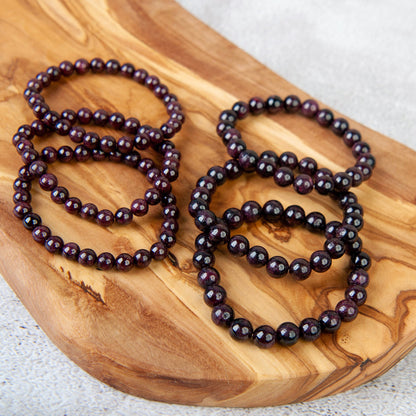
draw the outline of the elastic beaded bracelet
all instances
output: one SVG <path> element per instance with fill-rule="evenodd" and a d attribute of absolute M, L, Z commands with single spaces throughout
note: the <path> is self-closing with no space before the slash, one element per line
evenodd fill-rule
<path fill-rule="evenodd" d="M 139 121 L 133 118 L 125 120 L 120 113 L 109 114 L 104 110 L 98 110 L 93 113 L 86 110 L 75 114 L 72 110 L 67 110 L 61 115 L 50 109 L 41 92 L 51 84 L 60 80 L 62 76 L 68 77 L 74 74 L 83 75 L 90 71 L 95 74 L 103 73 L 113 75 L 119 74 L 145 86 L 153 92 L 157 99 L 161 99 L 165 106 L 169 117 L 168 121 L 162 124 L 159 130 L 164 138 L 171 138 L 180 130 L 185 118 L 182 108 L 175 95 L 170 93 L 167 86 L 160 83 L 158 76 L 150 75 L 143 69 L 136 69 L 131 63 L 120 64 L 116 59 L 110 59 L 106 63 L 100 58 L 95 58 L 90 62 L 84 59 L 79 59 L 73 64 L 68 61 L 63 61 L 58 67 L 54 66 L 49 67 L 45 72 L 40 72 L 36 77 L 28 82 L 24 95 L 35 116 L 41 120 L 46 118 L 49 122 L 49 127 L 55 130 L 60 134 L 67 134 L 73 121 L 77 116 L 81 123 L 93 120 L 95 124 L 102 126 L 108 124 L 114 126 L 124 126 L 126 130 L 134 133 L 140 125 Z"/>

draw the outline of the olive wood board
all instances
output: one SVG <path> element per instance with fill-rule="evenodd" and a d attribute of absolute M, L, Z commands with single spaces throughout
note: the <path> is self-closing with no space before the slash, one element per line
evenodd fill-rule
<path fill-rule="evenodd" d="M 302 341 L 291 347 L 276 346 L 268 350 L 232 340 L 226 329 L 214 325 L 196 280 L 197 271 L 192 264 L 193 244 L 198 233 L 187 211 L 188 199 L 197 179 L 212 165 L 222 165 L 229 157 L 215 131 L 219 113 L 237 101 L 259 96 L 297 94 L 303 100 L 309 96 L 234 46 L 170 0 L 144 1 L 42 1 L 6 0 L 1 3 L 2 31 L 0 78 L 1 109 L 0 142 L 0 272 L 47 335 L 67 356 L 96 378 L 126 393 L 164 402 L 211 406 L 265 406 L 310 400 L 353 388 L 385 372 L 414 347 L 416 336 L 416 178 L 408 174 L 416 164 L 416 152 L 349 119 L 351 127 L 358 129 L 372 148 L 378 162 L 372 178 L 355 191 L 365 210 L 365 225 L 361 233 L 365 248 L 373 260 L 367 301 L 354 322 L 344 323 L 336 334 L 326 334 L 314 343 Z M 10 142 L 17 127 L 34 119 L 22 96 L 27 81 L 41 71 L 66 59 L 73 61 L 81 57 L 91 59 L 96 56 L 130 62 L 158 76 L 181 101 L 188 120 L 173 141 L 183 154 L 179 179 L 173 186 L 181 210 L 180 231 L 170 259 L 153 263 L 147 269 L 121 273 L 90 269 L 48 253 L 13 216 L 12 184 L 21 162 Z M 273 280 L 263 270 L 247 267 L 245 259 L 233 259 L 221 248 L 215 262 L 236 315 L 249 318 L 255 326 L 318 317 L 321 311 L 335 307 L 346 287 L 347 257 L 335 261 L 330 271 L 297 283 L 289 277 Z M 300 157 L 309 156 L 336 172 L 353 164 L 352 154 L 334 134 L 299 115 L 252 116 L 238 123 L 249 147 L 258 150 L 293 151 Z M 89 74 L 62 80 L 44 92 L 52 109 L 103 108 L 139 118 L 143 124 L 160 125 L 167 117 L 163 105 L 145 88 L 121 77 Z M 140 247 L 148 248 L 156 240 L 161 216 L 156 206 L 149 215 L 125 227 L 102 228 L 68 214 L 35 185 L 32 205 L 55 234 L 98 251 L 133 252 Z M 56 164 L 50 168 L 74 196 L 114 210 L 143 195 L 147 183 L 141 174 L 111 162 Z M 247 175 L 226 184 L 215 194 L 211 207 L 218 215 L 229 206 L 240 207 L 243 201 L 277 199 L 286 205 L 300 203 L 306 211 L 321 210 L 329 220 L 341 219 L 341 211 L 332 199 L 314 193 L 301 197 L 291 189 L 278 188 L 271 179 L 261 179 L 254 175 Z M 323 238 L 305 230 L 258 222 L 242 228 L 252 244 L 263 244 L 271 252 L 292 259 L 322 247 Z M 54 135 L 34 141 L 59 145 L 66 143 L 67 138 Z"/>

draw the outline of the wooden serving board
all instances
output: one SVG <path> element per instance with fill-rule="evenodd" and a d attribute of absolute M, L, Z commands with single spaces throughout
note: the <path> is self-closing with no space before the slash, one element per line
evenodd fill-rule
<path fill-rule="evenodd" d="M 349 389 L 384 373 L 415 346 L 416 332 L 416 178 L 410 174 L 416 164 L 416 152 L 350 120 L 351 126 L 359 129 L 373 148 L 378 164 L 372 179 L 355 191 L 365 209 L 364 246 L 373 259 L 367 302 L 354 322 L 343 325 L 336 335 L 324 335 L 315 343 L 300 342 L 292 347 L 261 350 L 250 343 L 233 342 L 226 330 L 211 323 L 210 310 L 204 303 L 191 259 L 196 230 L 186 209 L 194 183 L 211 165 L 222 164 L 229 158 L 214 131 L 218 114 L 236 101 L 258 95 L 297 93 L 304 100 L 307 94 L 294 87 L 195 19 L 171 0 L 145 1 L 46 1 L 33 2 L 5 0 L 1 2 L 0 131 L 0 272 L 39 324 L 57 346 L 87 372 L 115 388 L 145 398 L 174 403 L 229 406 L 263 406 L 309 400 Z M 46 252 L 12 215 L 12 184 L 21 163 L 10 141 L 17 127 L 34 119 L 21 96 L 27 81 L 42 70 L 65 59 L 92 58 L 96 56 L 119 59 L 155 73 L 181 99 L 188 120 L 174 141 L 183 154 L 180 178 L 173 186 L 182 212 L 178 242 L 172 251 L 179 264 L 167 260 L 153 264 L 148 269 L 125 274 L 87 269 Z M 256 326 L 265 323 L 275 326 L 286 320 L 298 321 L 332 307 L 343 297 L 347 259 L 334 262 L 332 270 L 299 283 L 287 278 L 273 281 L 262 270 L 247 268 L 244 260 L 232 259 L 222 251 L 216 259 L 230 302 L 238 315 L 248 317 Z M 289 150 L 316 158 L 320 165 L 338 171 L 354 163 L 351 154 L 338 138 L 315 123 L 292 114 L 252 118 L 239 124 L 250 147 L 260 151 L 270 148 L 278 152 Z M 46 92 L 48 103 L 57 110 L 87 106 L 137 116 L 144 123 L 159 125 L 166 117 L 163 106 L 146 89 L 120 77 L 86 75 L 63 81 Z M 97 251 L 132 252 L 139 247 L 148 247 L 155 240 L 160 221 L 158 210 L 126 227 L 103 229 L 71 216 L 50 201 L 49 196 L 35 187 L 33 205 L 54 233 Z M 51 168 L 73 195 L 111 209 L 128 204 L 143 193 L 146 183 L 141 175 L 124 166 L 94 162 L 82 164 L 56 165 Z M 222 187 L 211 207 L 218 213 L 252 198 L 262 203 L 274 197 L 286 205 L 299 202 L 308 210 L 321 210 L 330 219 L 340 219 L 340 210 L 330 198 L 320 198 L 315 194 L 299 198 L 291 189 L 277 189 L 273 182 L 247 176 Z M 253 243 L 258 241 L 274 253 L 280 253 L 291 259 L 322 247 L 323 239 L 304 230 L 291 230 L 259 223 L 243 229 Z M 67 139 L 51 136 L 45 143 L 64 144 Z"/>

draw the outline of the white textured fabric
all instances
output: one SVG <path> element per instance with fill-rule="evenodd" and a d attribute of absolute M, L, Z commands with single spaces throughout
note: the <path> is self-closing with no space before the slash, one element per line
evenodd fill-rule
<path fill-rule="evenodd" d="M 359 0 L 330 1 L 272 0 L 253 1 L 247 0 L 178 0 L 181 4 L 209 25 L 285 78 L 328 105 L 362 123 L 416 149 L 416 3 L 412 0 L 391 1 Z M 307 403 L 270 408 L 250 409 L 230 409 L 187 407 L 147 401 L 118 392 L 87 375 L 60 352 L 42 332 L 4 281 L 0 280 L 0 415 L 98 415 L 208 415 L 227 416 L 336 415 L 360 416 L 381 415 L 414 415 L 416 406 L 416 351 L 411 353 L 386 374 L 374 381 L 345 393 Z"/>

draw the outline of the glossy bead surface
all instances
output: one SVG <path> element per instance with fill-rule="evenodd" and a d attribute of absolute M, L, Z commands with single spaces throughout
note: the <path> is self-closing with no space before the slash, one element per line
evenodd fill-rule
<path fill-rule="evenodd" d="M 62 250 L 62 256 L 70 260 L 77 261 L 80 250 L 80 247 L 74 242 L 70 242 L 63 245 Z"/>
<path fill-rule="evenodd" d="M 322 213 L 318 212 L 312 212 L 305 216 L 305 226 L 309 231 L 316 232 L 321 232 L 325 230 L 326 226 L 326 221 L 325 217 Z"/>
<path fill-rule="evenodd" d="M 288 167 L 281 167 L 276 170 L 276 171 L 274 175 L 274 180 L 277 185 L 284 187 L 288 186 L 292 184 L 294 180 L 294 175 L 293 170 Z"/>
<path fill-rule="evenodd" d="M 358 314 L 358 308 L 355 302 L 346 299 L 341 301 L 336 305 L 335 311 L 339 314 L 339 315 L 342 321 L 349 322 L 355 319 Z"/>
<path fill-rule="evenodd" d="M 115 262 L 115 258 L 114 257 L 111 253 L 107 252 L 103 252 L 97 256 L 97 261 L 96 263 L 97 269 L 105 271 L 107 270 L 111 270 L 114 266 Z"/>
<path fill-rule="evenodd" d="M 114 222 L 114 217 L 113 213 L 109 210 L 108 209 L 104 209 L 100 211 L 97 214 L 95 219 L 98 225 L 106 227 L 111 226 Z"/>
<path fill-rule="evenodd" d="M 248 201 L 243 204 L 241 208 L 241 212 L 245 221 L 250 223 L 251 222 L 255 222 L 261 218 L 262 211 L 262 207 L 255 201 Z"/>
<path fill-rule="evenodd" d="M 257 268 L 258 268 L 262 267 L 266 265 L 269 259 L 269 256 L 267 251 L 264 247 L 260 246 L 254 246 L 249 249 L 249 250 L 246 257 L 249 264 Z"/>
<path fill-rule="evenodd" d="M 321 333 L 321 327 L 319 321 L 313 318 L 307 318 L 302 320 L 299 326 L 300 332 L 300 336 L 306 341 L 313 341 L 319 338 L 319 337 Z"/>
<path fill-rule="evenodd" d="M 321 250 L 320 250 L 313 252 L 310 258 L 310 263 L 311 267 L 315 272 L 322 273 L 326 271 L 331 267 L 332 261 L 331 257 L 327 251 Z"/>
<path fill-rule="evenodd" d="M 118 209 L 115 213 L 114 218 L 116 223 L 120 225 L 127 225 L 131 223 L 133 219 L 133 215 L 132 211 L 128 208 L 127 207 L 123 207 Z"/>
<path fill-rule="evenodd" d="M 371 260 L 370 256 L 366 253 L 361 251 L 361 252 L 352 255 L 351 257 L 351 261 L 354 268 L 359 269 L 368 270 L 371 266 Z"/>
<path fill-rule="evenodd" d="M 229 229 L 226 225 L 222 224 L 216 224 L 211 227 L 210 226 L 208 237 L 211 242 L 216 245 L 220 244 L 224 244 L 227 243 L 230 238 L 230 234 Z"/>
<path fill-rule="evenodd" d="M 364 287 L 356 285 L 352 285 L 347 288 L 345 292 L 345 298 L 354 302 L 358 306 L 360 306 L 364 304 L 367 298 L 367 293 Z"/>
<path fill-rule="evenodd" d="M 200 269 L 213 266 L 215 263 L 215 258 L 214 254 L 208 251 L 205 251 L 199 250 L 194 253 L 193 258 L 193 263 L 196 268 Z"/>
<path fill-rule="evenodd" d="M 229 252 L 234 256 L 241 257 L 247 255 L 249 250 L 249 242 L 247 238 L 242 235 L 236 235 L 232 237 L 231 237 L 228 243 L 227 247 Z"/>
<path fill-rule="evenodd" d="M 367 287 L 369 283 L 369 276 L 367 272 L 365 270 L 361 269 L 355 269 L 349 273 L 347 280 L 349 285 L 358 285 L 363 287 Z"/>
<path fill-rule="evenodd" d="M 234 320 L 233 320 L 230 326 L 230 331 L 229 331 L 232 338 L 237 339 L 235 340 L 243 341 L 251 339 L 253 333 L 253 329 L 251 323 L 246 319 L 242 318 L 238 318 Z"/>
<path fill-rule="evenodd" d="M 78 263 L 82 264 L 83 266 L 87 266 L 91 267 L 91 266 L 95 265 L 97 257 L 97 256 L 94 250 L 88 248 L 86 249 L 81 250 L 78 256 Z"/>
<path fill-rule="evenodd" d="M 226 298 L 226 292 L 224 288 L 222 286 L 218 285 L 211 285 L 205 289 L 204 297 L 204 301 L 207 305 L 212 307 L 216 306 L 225 302 Z"/>
<path fill-rule="evenodd" d="M 298 259 L 293 260 L 290 265 L 289 271 L 292 277 L 296 280 L 304 280 L 308 278 L 310 276 L 311 272 L 311 268 L 310 264 L 307 260 L 302 258 L 298 258 Z"/>
<path fill-rule="evenodd" d="M 267 272 L 271 277 L 275 278 L 279 278 L 283 277 L 287 274 L 289 270 L 289 266 L 288 263 L 285 258 L 284 258 L 280 256 L 275 256 L 271 257 L 267 264 L 266 268 Z"/>
<path fill-rule="evenodd" d="M 213 285 L 218 285 L 220 281 L 220 276 L 218 272 L 215 268 L 209 267 L 207 267 L 202 269 L 198 272 L 198 276 L 197 279 L 198 283 L 201 287 L 206 288 Z"/>
<path fill-rule="evenodd" d="M 79 213 L 81 209 L 82 205 L 81 201 L 78 198 L 74 197 L 69 197 L 65 202 L 64 207 L 65 205 L 65 210 L 69 213 L 75 215 Z"/>
<path fill-rule="evenodd" d="M 49 237 L 50 237 L 51 233 L 50 229 L 46 226 L 42 225 L 38 225 L 40 226 L 35 227 L 32 232 L 32 236 L 35 241 L 39 243 L 44 244 Z"/>
<path fill-rule="evenodd" d="M 69 193 L 67 189 L 63 187 L 59 186 L 56 186 L 51 192 L 51 200 L 58 204 L 64 204 L 67 199 L 68 199 L 69 195 Z"/>
<path fill-rule="evenodd" d="M 339 315 L 336 311 L 332 310 L 327 310 L 323 312 L 322 312 L 319 317 L 319 322 L 321 326 L 322 331 L 327 333 L 331 333 L 336 332 L 339 328 L 341 324 L 341 319 Z"/>
<path fill-rule="evenodd" d="M 337 259 L 341 257 L 342 257 L 345 252 L 345 246 L 343 242 L 339 239 L 335 238 L 331 238 L 331 239 L 326 240 L 324 244 L 324 247 L 327 252 L 333 259 Z"/>
<path fill-rule="evenodd" d="M 244 150 L 239 154 L 238 159 L 239 163 L 242 168 L 245 172 L 254 172 L 256 169 L 259 158 L 257 154 L 257 153 L 252 150 Z"/>
<path fill-rule="evenodd" d="M 331 111 L 328 109 L 323 109 L 318 111 L 315 117 L 316 121 L 322 126 L 324 127 L 328 127 L 332 122 L 334 118 L 332 111 Z"/>
<path fill-rule="evenodd" d="M 313 183 L 312 179 L 309 175 L 303 174 L 298 174 L 300 175 L 296 176 L 293 182 L 293 186 L 296 192 L 303 195 L 306 194 L 310 193 L 313 189 Z"/>
<path fill-rule="evenodd" d="M 299 98 L 295 95 L 290 95 L 286 97 L 284 101 L 284 107 L 286 111 L 290 113 L 294 113 L 300 110 L 301 106 L 301 102 Z"/>
<path fill-rule="evenodd" d="M 98 213 L 98 209 L 96 205 L 91 203 L 87 203 L 82 206 L 80 211 L 79 213 L 81 217 L 81 218 L 89 220 L 95 220 L 96 217 Z"/>
<path fill-rule="evenodd" d="M 164 259 L 168 254 L 168 250 L 164 245 L 162 242 L 153 243 L 150 249 L 150 253 L 153 259 L 160 261 Z"/>
<path fill-rule="evenodd" d="M 292 226 L 300 225 L 304 224 L 306 216 L 304 211 L 303 208 L 298 205 L 289 205 L 285 210 L 283 216 L 284 221 L 289 225 Z"/>
<path fill-rule="evenodd" d="M 298 327 L 294 323 L 290 322 L 285 322 L 280 324 L 276 331 L 276 339 L 278 343 L 284 346 L 290 346 L 295 344 L 299 340 L 300 332 Z"/>
<path fill-rule="evenodd" d="M 252 337 L 253 337 L 254 344 L 261 348 L 270 348 L 275 344 L 276 340 L 276 333 L 272 327 L 268 325 L 262 325 L 254 330 Z"/>
<path fill-rule="evenodd" d="M 317 102 L 316 101 L 312 99 L 308 99 L 303 102 L 301 108 L 301 112 L 305 117 L 312 118 L 316 115 L 319 110 L 319 106 Z"/>
<path fill-rule="evenodd" d="M 127 253 L 123 253 L 119 255 L 118 255 L 115 260 L 115 266 L 118 271 L 121 271 L 126 272 L 132 269 L 134 265 L 134 260 L 132 256 Z"/>
<path fill-rule="evenodd" d="M 214 307 L 211 314 L 211 318 L 214 323 L 219 326 L 227 327 L 231 327 L 230 326 L 234 319 L 234 312 L 232 308 L 228 305 L 226 304 L 220 304 L 216 306 L 214 306 Z"/>
<path fill-rule="evenodd" d="M 141 268 L 147 267 L 151 262 L 152 256 L 150 252 L 148 250 L 144 249 L 140 249 L 135 252 L 133 257 L 134 259 L 134 263 L 136 267 Z"/>
<path fill-rule="evenodd" d="M 50 237 L 46 239 L 44 246 L 48 252 L 55 254 L 56 253 L 61 253 L 64 244 L 62 239 L 58 236 L 50 236 Z"/>

